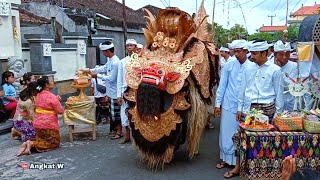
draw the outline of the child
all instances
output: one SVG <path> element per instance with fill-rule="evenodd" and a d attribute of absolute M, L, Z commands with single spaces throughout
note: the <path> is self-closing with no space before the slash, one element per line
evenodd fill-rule
<path fill-rule="evenodd" d="M 20 79 L 20 83 L 23 87 L 22 90 L 26 88 L 29 83 L 34 82 L 35 82 L 35 77 L 30 73 L 25 73 Z"/>
<path fill-rule="evenodd" d="M 14 116 L 16 109 L 17 106 L 16 91 L 12 83 L 15 82 L 14 74 L 13 73 L 9 71 L 5 71 L 2 75 L 2 80 L 1 84 L 5 92 L 5 93 L 2 99 L 3 99 L 4 107 L 5 105 L 6 110 L 10 112 L 10 118 L 12 119 Z"/>
<path fill-rule="evenodd" d="M 20 94 L 20 99 L 19 99 L 16 111 L 13 122 L 14 127 L 12 128 L 11 132 L 11 136 L 13 137 L 17 136 L 21 136 L 21 140 L 24 142 L 28 140 L 34 140 L 35 138 L 35 130 L 32 125 L 32 121 L 34 117 L 35 105 L 34 96 L 36 96 L 38 92 L 36 88 L 37 88 L 37 84 L 36 82 L 32 82 L 27 85 L 27 86 Z"/>

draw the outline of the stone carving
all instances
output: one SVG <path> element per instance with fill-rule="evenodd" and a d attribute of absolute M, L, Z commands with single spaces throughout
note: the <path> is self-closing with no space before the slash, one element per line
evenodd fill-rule
<path fill-rule="evenodd" d="M 8 60 L 8 70 L 14 73 L 15 81 L 13 84 L 18 93 L 22 90 L 22 87 L 20 83 L 20 78 L 27 72 L 25 68 L 24 67 L 24 60 L 20 59 L 16 57 L 10 57 Z"/>
<path fill-rule="evenodd" d="M 52 45 L 49 43 L 44 43 L 43 46 L 43 56 L 51 56 L 52 50 Z"/>
<path fill-rule="evenodd" d="M 82 43 L 78 44 L 78 50 L 79 54 L 84 55 L 86 54 L 86 44 Z"/>
<path fill-rule="evenodd" d="M 10 14 L 10 9 L 11 11 L 10 4 L 11 3 L 5 2 L 0 2 L 0 15 L 3 16 L 9 16 Z"/>

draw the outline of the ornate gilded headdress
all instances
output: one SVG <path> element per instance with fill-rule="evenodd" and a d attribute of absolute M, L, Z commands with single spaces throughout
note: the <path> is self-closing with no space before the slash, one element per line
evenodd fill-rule
<path fill-rule="evenodd" d="M 203 63 L 203 59 L 208 59 L 208 55 L 204 43 L 198 40 L 207 41 L 209 36 L 206 28 L 207 24 L 201 24 L 207 16 L 204 13 L 196 15 L 195 22 L 189 14 L 176 8 L 168 8 L 159 11 L 158 17 L 153 16 L 149 11 L 145 9 L 148 15 L 146 18 L 149 20 L 147 27 L 144 31 L 146 39 L 146 50 L 140 54 L 133 54 L 126 67 L 127 72 L 126 77 L 128 86 L 137 90 L 140 83 L 147 83 L 155 85 L 161 90 L 165 90 L 171 94 L 175 94 L 184 86 L 185 80 L 190 74 L 190 72 L 193 72 L 201 88 L 202 95 L 207 98 L 209 95 L 209 62 Z M 198 39 L 190 47 L 189 45 L 193 39 L 194 38 Z M 188 48 L 188 52 L 183 51 Z"/>

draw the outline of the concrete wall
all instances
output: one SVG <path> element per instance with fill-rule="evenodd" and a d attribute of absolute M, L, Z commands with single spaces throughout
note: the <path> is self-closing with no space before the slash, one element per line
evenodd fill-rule
<path fill-rule="evenodd" d="M 25 26 L 21 27 L 21 39 L 22 43 L 28 43 L 28 42 L 24 37 L 25 34 L 53 34 L 53 32 L 51 24 L 42 24 L 44 25 L 27 26 Z"/>
<path fill-rule="evenodd" d="M 52 65 L 52 70 L 56 72 L 55 77 L 55 81 L 59 82 L 60 81 L 67 81 L 73 79 L 76 69 L 83 67 L 83 68 L 86 67 L 86 59 L 84 55 L 81 55 L 79 59 L 78 54 L 77 46 L 76 44 L 72 45 L 68 45 L 54 44 L 52 48 L 52 53 L 51 57 Z M 31 71 L 30 50 L 28 47 L 24 47 L 26 48 L 23 48 L 22 55 L 23 59 L 26 59 L 25 63 L 25 67 L 29 73 Z"/>
<path fill-rule="evenodd" d="M 59 81 L 68 80 L 72 79 L 75 73 L 75 70 L 78 68 L 76 67 L 77 61 L 77 57 L 76 59 L 77 53 L 77 48 L 63 49 L 65 48 L 53 48 L 52 50 L 52 54 L 51 58 L 52 62 L 52 70 L 55 71 L 56 71 L 55 77 L 55 81 Z"/>
<path fill-rule="evenodd" d="M 116 27 L 98 26 L 98 33 L 96 36 L 102 37 L 106 37 L 111 39 L 115 46 L 115 54 L 121 59 L 125 57 L 125 48 L 124 33 L 122 32 L 122 28 Z M 145 44 L 145 38 L 143 33 L 142 30 L 128 29 L 127 38 L 130 39 L 135 39 L 138 43 Z"/>
<path fill-rule="evenodd" d="M 51 17 L 55 17 L 57 22 L 62 25 L 63 25 L 64 29 L 65 29 L 69 32 L 75 32 L 76 28 L 76 26 L 75 22 L 66 15 L 61 8 L 55 5 L 50 5 L 50 3 L 48 2 L 40 2 L 42 3 L 36 2 L 30 2 L 32 3 L 28 3 L 21 5 L 21 9 L 22 8 L 39 16 L 44 17 L 48 19 L 51 19 Z"/>
<path fill-rule="evenodd" d="M 2 22 L 0 26 L 0 32 L 1 36 L 0 45 L 0 59 L 8 59 L 8 57 L 12 56 L 16 56 L 20 57 L 22 56 L 21 45 L 20 24 L 18 6 L 14 4 L 21 4 L 21 0 L 0 0 L 0 2 L 6 2 L 11 3 L 11 11 L 9 16 L 1 16 Z M 18 40 L 14 39 L 13 32 L 13 28 L 14 24 L 17 29 L 18 35 L 19 35 Z"/>

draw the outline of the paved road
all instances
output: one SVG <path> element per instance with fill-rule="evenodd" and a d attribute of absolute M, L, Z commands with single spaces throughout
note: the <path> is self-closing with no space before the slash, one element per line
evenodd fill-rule
<path fill-rule="evenodd" d="M 113 179 L 120 180 L 124 179 L 129 180 L 134 179 L 163 180 L 175 180 L 179 179 L 188 180 L 198 179 L 207 180 L 215 180 L 224 179 L 223 175 L 226 170 L 219 170 L 214 167 L 219 160 L 218 141 L 219 123 L 215 121 L 216 128 L 213 130 L 206 130 L 203 136 L 200 148 L 200 156 L 193 159 L 189 160 L 183 148 L 178 151 L 172 164 L 165 166 L 165 170 L 154 172 L 150 171 L 144 164 L 140 162 L 137 152 L 132 144 L 120 145 L 119 141 L 110 139 L 106 137 L 108 125 L 98 126 L 98 137 L 96 141 L 90 140 L 90 136 L 81 135 L 74 143 L 69 143 L 66 129 L 61 123 L 61 148 L 50 152 L 33 154 L 29 156 L 15 157 L 20 143 L 19 141 L 9 139 L 9 134 L 0 135 L 0 179 L 69 179 L 93 179 L 97 180 L 102 179 Z M 27 164 L 31 167 L 31 163 L 64 163 L 64 169 L 48 169 L 44 170 L 26 169 L 21 168 L 21 164 Z"/>

